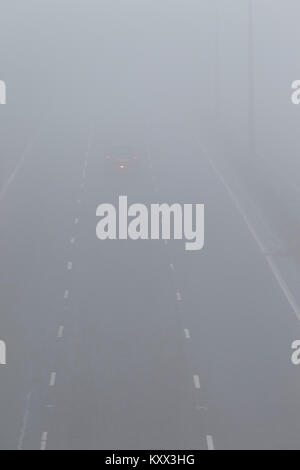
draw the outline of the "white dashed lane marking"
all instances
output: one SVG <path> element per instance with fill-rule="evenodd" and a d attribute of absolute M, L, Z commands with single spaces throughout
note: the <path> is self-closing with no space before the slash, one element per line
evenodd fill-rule
<path fill-rule="evenodd" d="M 174 271 L 175 270 L 174 266 L 175 265 L 171 263 L 170 266 L 171 270 Z"/>
<path fill-rule="evenodd" d="M 48 432 L 43 432 L 41 436 L 40 446 L 40 450 L 46 450 L 47 444 Z M 49 386 L 54 388 L 56 381 L 56 372 L 52 372 L 50 375 Z M 57 332 L 57 338 L 62 338 L 64 331 L 64 325 L 59 325 Z M 84 164 L 84 168 L 82 174 L 83 180 L 86 179 L 86 169 L 88 165 L 88 161 L 86 157 Z M 22 443 L 24 436 L 25 430 L 21 432 L 21 436 L 19 444 L 19 448 L 22 449 Z M 67 269 L 72 271 L 73 265 L 72 261 L 67 261 Z M 69 291 L 67 288 L 64 293 L 64 299 L 69 299 Z M 70 239 L 70 243 L 73 244 L 75 243 L 75 238 L 73 235 Z M 74 220 L 74 224 L 79 224 L 79 219 L 77 216 Z M 83 189 L 85 185 L 83 182 L 80 184 L 80 188 Z M 81 200 L 77 198 L 77 204 L 81 204 Z M 54 405 L 46 405 L 46 407 L 51 407 Z M 26 424 L 27 417 L 24 423 Z"/>
<path fill-rule="evenodd" d="M 177 301 L 181 301 L 182 300 L 181 293 L 180 292 L 176 292 L 176 295 Z"/>
<path fill-rule="evenodd" d="M 46 449 L 48 434 L 47 432 L 43 432 L 41 437 L 40 450 L 44 450 Z"/>
<path fill-rule="evenodd" d="M 211 435 L 207 435 L 206 437 L 207 445 L 208 450 L 214 450 L 214 446 L 213 437 Z"/>
<path fill-rule="evenodd" d="M 56 372 L 52 372 L 50 376 L 50 379 L 49 386 L 53 387 L 55 385 L 56 379 Z"/>
<path fill-rule="evenodd" d="M 194 384 L 194 385 L 196 389 L 200 389 L 200 380 L 199 375 L 195 375 L 193 376 Z"/>
<path fill-rule="evenodd" d="M 190 339 L 191 338 L 190 333 L 188 329 L 184 329 L 185 338 L 188 339 Z"/>
<path fill-rule="evenodd" d="M 60 326 L 59 326 L 57 334 L 57 338 L 62 338 L 64 330 L 64 326 L 62 325 Z"/>

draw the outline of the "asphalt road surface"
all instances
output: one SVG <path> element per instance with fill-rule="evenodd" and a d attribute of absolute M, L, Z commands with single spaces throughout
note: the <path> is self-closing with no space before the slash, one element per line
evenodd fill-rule
<path fill-rule="evenodd" d="M 174 138 L 158 136 L 142 148 L 139 164 L 122 170 L 105 160 L 104 134 L 99 121 L 80 123 L 81 132 L 54 119 L 41 130 L 39 138 L 13 176 L 0 202 L 1 232 L 0 242 L 1 262 L 1 309 L 0 332 L 7 345 L 7 366 L 0 366 L 1 399 L 0 404 L 0 447 L 4 449 L 231 449 L 299 448 L 300 427 L 300 377 L 298 369 L 291 362 L 291 342 L 300 335 L 299 322 L 252 235 L 228 193 L 193 136 L 174 132 Z M 198 252 L 185 252 L 184 241 L 101 241 L 96 238 L 96 207 L 103 202 L 117 203 L 118 195 L 127 195 L 129 203 L 188 202 L 205 203 L 205 248 Z"/>

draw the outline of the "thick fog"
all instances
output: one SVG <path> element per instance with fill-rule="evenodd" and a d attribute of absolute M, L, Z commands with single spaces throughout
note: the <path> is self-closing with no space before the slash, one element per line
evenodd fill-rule
<path fill-rule="evenodd" d="M 300 78 L 298 57 L 300 3 L 293 0 L 0 0 L 0 79 L 5 85 L 5 104 L 0 104 L 0 354 L 0 449 L 299 449 L 300 321 L 300 142 L 299 137 L 300 107 L 292 102 L 292 83 Z M 151 204 L 204 204 L 204 247 L 194 251 L 185 250 L 185 240 L 164 239 L 101 239 L 96 231 L 100 204 L 111 204 L 118 210 L 119 196 L 128 196 L 128 204 L 141 203 L 150 211 Z"/>

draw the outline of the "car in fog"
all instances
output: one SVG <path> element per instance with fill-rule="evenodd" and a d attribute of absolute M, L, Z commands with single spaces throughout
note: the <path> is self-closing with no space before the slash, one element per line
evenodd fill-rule
<path fill-rule="evenodd" d="M 133 168 L 137 167 L 140 157 L 139 153 L 135 147 L 125 146 L 113 146 L 107 150 L 105 154 L 105 158 L 109 165 L 110 165 L 118 170 L 123 171 L 129 170 Z"/>

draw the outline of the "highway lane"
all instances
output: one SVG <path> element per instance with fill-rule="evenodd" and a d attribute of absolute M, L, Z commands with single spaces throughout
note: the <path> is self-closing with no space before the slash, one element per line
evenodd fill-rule
<path fill-rule="evenodd" d="M 2 304 L 6 312 L 1 319 L 1 333 L 8 345 L 8 366 L 1 368 L 1 448 L 47 449 L 208 448 L 297 448 L 299 431 L 299 374 L 290 361 L 290 344 L 299 334 L 299 325 L 242 219 L 204 156 L 190 137 L 178 135 L 173 139 L 157 137 L 147 149 L 150 159 L 142 159 L 140 166 L 125 173 L 111 167 L 104 159 L 103 133 L 96 125 L 90 147 L 88 125 L 74 137 L 74 129 L 60 130 L 59 123 L 49 129 L 16 179 L 1 207 L 3 231 L 1 241 L 4 265 L 9 267 L 2 275 Z M 206 243 L 203 252 L 185 253 L 183 241 L 165 243 L 161 241 L 98 241 L 95 235 L 97 205 L 102 202 L 116 203 L 119 194 L 126 194 L 130 202 L 204 202 L 206 207 Z"/>
<path fill-rule="evenodd" d="M 186 144 L 189 156 L 198 151 L 198 159 L 190 159 L 190 165 L 181 166 L 182 187 L 186 188 L 185 200 L 195 200 L 197 187 L 206 203 L 206 246 L 200 257 L 186 256 L 175 243 L 169 246 L 178 281 L 182 290 L 184 310 L 191 335 L 192 362 L 199 367 L 205 377 L 203 390 L 205 409 L 203 413 L 207 421 L 207 431 L 214 436 L 215 445 L 220 449 L 237 449 L 298 448 L 299 424 L 299 409 L 298 400 L 300 384 L 298 369 L 290 363 L 290 340 L 299 336 L 299 321 L 255 240 L 226 188 L 215 181 L 205 154 L 199 148 Z M 157 172 L 163 182 L 167 173 L 172 182 L 172 171 L 179 173 L 170 166 L 160 165 Z M 164 198 L 173 198 L 176 191 L 175 187 L 168 190 Z"/>
<path fill-rule="evenodd" d="M 78 188 L 79 205 L 75 200 L 78 221 L 69 235 L 77 240 L 70 247 L 67 265 L 61 267 L 69 270 L 68 301 L 64 317 L 64 335 L 59 348 L 61 355 L 56 365 L 56 385 L 49 393 L 55 405 L 46 412 L 44 427 L 40 429 L 40 436 L 47 432 L 47 448 L 120 448 L 156 448 L 205 447 L 205 437 L 201 431 L 200 424 L 194 415 L 193 391 L 189 384 L 189 371 L 184 350 L 185 343 L 177 306 L 176 291 L 173 287 L 164 242 L 100 242 L 95 235 L 95 210 L 100 201 L 115 201 L 119 193 L 127 194 L 130 200 L 150 201 L 154 197 L 147 162 L 142 160 L 140 168 L 129 170 L 127 175 L 105 161 L 103 145 L 96 140 L 88 159 L 86 174 Z"/>
<path fill-rule="evenodd" d="M 51 361 L 49 345 L 56 328 L 56 317 L 58 310 L 56 300 L 60 298 L 61 281 L 57 267 L 65 249 L 64 231 L 69 222 L 66 214 L 71 214 L 72 188 L 72 181 L 75 189 L 77 182 L 76 155 L 82 156 L 87 140 L 87 135 L 79 135 L 71 139 L 65 122 L 52 115 L 45 124 L 43 138 L 37 142 L 10 186 L 1 204 L 1 235 L 0 239 L 1 251 L 1 317 L 0 324 L 1 336 L 7 343 L 7 365 L 0 369 L 1 393 L 0 408 L 2 420 L 0 435 L 1 449 L 13 449 L 23 446 L 23 429 L 31 422 L 26 418 L 32 401 L 38 400 L 39 392 L 48 378 L 47 364 Z M 72 166 L 65 163 L 70 151 L 73 155 Z M 70 181 L 68 192 L 64 191 L 66 181 Z M 57 160 L 52 159 L 52 155 L 57 155 Z"/>

